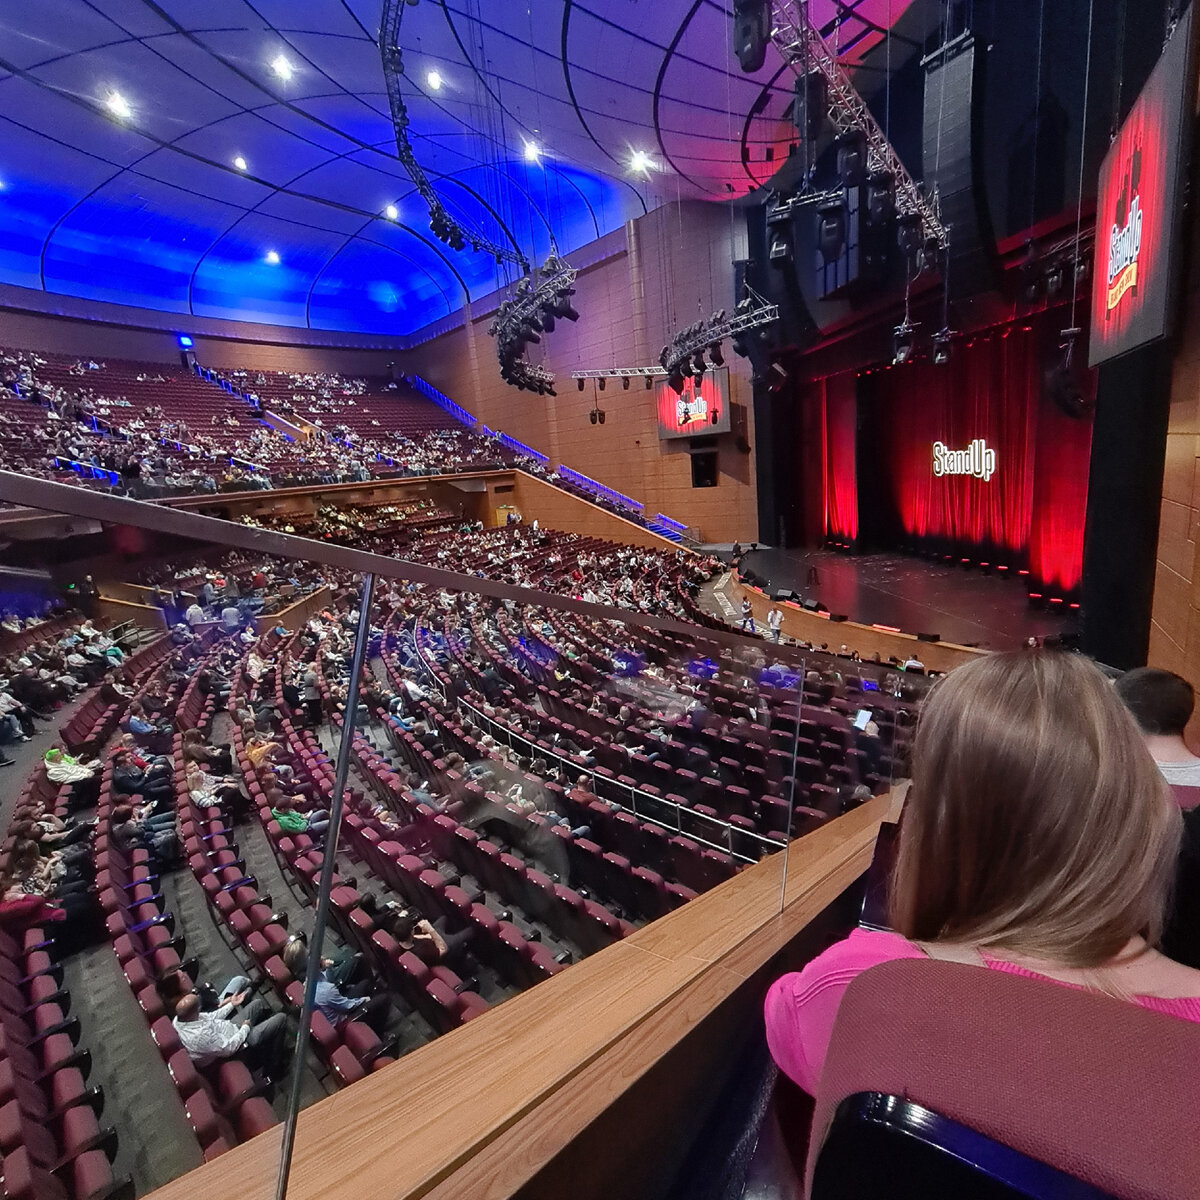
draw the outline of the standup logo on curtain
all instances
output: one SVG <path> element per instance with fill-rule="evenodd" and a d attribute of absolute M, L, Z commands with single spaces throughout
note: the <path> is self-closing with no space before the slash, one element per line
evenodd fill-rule
<path fill-rule="evenodd" d="M 997 455 L 995 449 L 989 448 L 984 439 L 974 439 L 965 450 L 951 450 L 942 441 L 934 441 L 932 448 L 932 468 L 934 476 L 970 476 L 988 482 L 995 472 L 997 465 Z"/>
<path fill-rule="evenodd" d="M 1121 187 L 1116 197 L 1109 238 L 1105 320 L 1109 318 L 1128 293 L 1137 294 L 1139 259 L 1143 237 L 1143 213 L 1139 188 L 1141 179 L 1142 146 L 1140 137 L 1123 166 Z"/>

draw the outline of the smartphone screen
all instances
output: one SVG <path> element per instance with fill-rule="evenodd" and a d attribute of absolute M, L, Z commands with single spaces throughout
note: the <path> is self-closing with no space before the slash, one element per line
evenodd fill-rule
<path fill-rule="evenodd" d="M 856 714 L 853 721 L 853 725 L 856 730 L 861 731 L 865 730 L 873 715 L 871 710 L 863 709 L 859 709 Z"/>

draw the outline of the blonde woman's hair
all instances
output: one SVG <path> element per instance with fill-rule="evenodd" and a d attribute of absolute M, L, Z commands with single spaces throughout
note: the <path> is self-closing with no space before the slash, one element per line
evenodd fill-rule
<path fill-rule="evenodd" d="M 956 669 L 932 688 L 919 722 L 913 754 L 913 781 L 905 806 L 890 901 L 892 925 L 908 939 L 1004 948 L 1070 966 L 1093 967 L 1111 960 L 1135 934 L 1155 943 L 1161 932 L 1181 837 L 1181 815 L 1135 724 L 1100 671 L 1082 656 L 1025 651 L 989 655 Z"/>

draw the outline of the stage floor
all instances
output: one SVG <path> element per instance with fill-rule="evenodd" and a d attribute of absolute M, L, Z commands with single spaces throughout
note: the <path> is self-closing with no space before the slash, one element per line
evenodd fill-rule
<path fill-rule="evenodd" d="M 1062 615 L 1029 607 L 1023 577 L 1008 578 L 905 556 L 886 554 L 851 556 L 830 551 L 813 551 L 764 549 L 745 554 L 742 566 L 769 580 L 772 588 L 793 589 L 802 599 L 815 598 L 833 613 L 845 613 L 851 620 L 897 627 L 907 633 L 930 632 L 945 641 L 991 649 L 1018 648 L 1027 637 L 1075 632 L 1078 610 Z M 806 583 L 811 566 L 817 568 L 819 584 L 809 587 Z"/>

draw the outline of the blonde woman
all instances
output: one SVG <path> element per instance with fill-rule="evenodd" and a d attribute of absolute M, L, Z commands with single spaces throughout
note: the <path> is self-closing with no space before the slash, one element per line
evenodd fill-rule
<path fill-rule="evenodd" d="M 1200 972 L 1168 959 L 1155 948 L 1163 923 L 1180 840 L 1181 816 L 1130 715 L 1097 668 L 1081 657 L 1028 651 L 992 655 L 958 668 L 933 688 L 919 723 L 890 899 L 892 932 L 857 930 L 797 973 L 785 975 L 771 987 L 764 1005 L 768 1043 L 781 1070 L 812 1094 L 816 1089 L 841 996 L 855 975 L 883 961 L 925 957 L 954 961 L 1103 992 L 1182 1019 L 1200 1022 Z"/>

